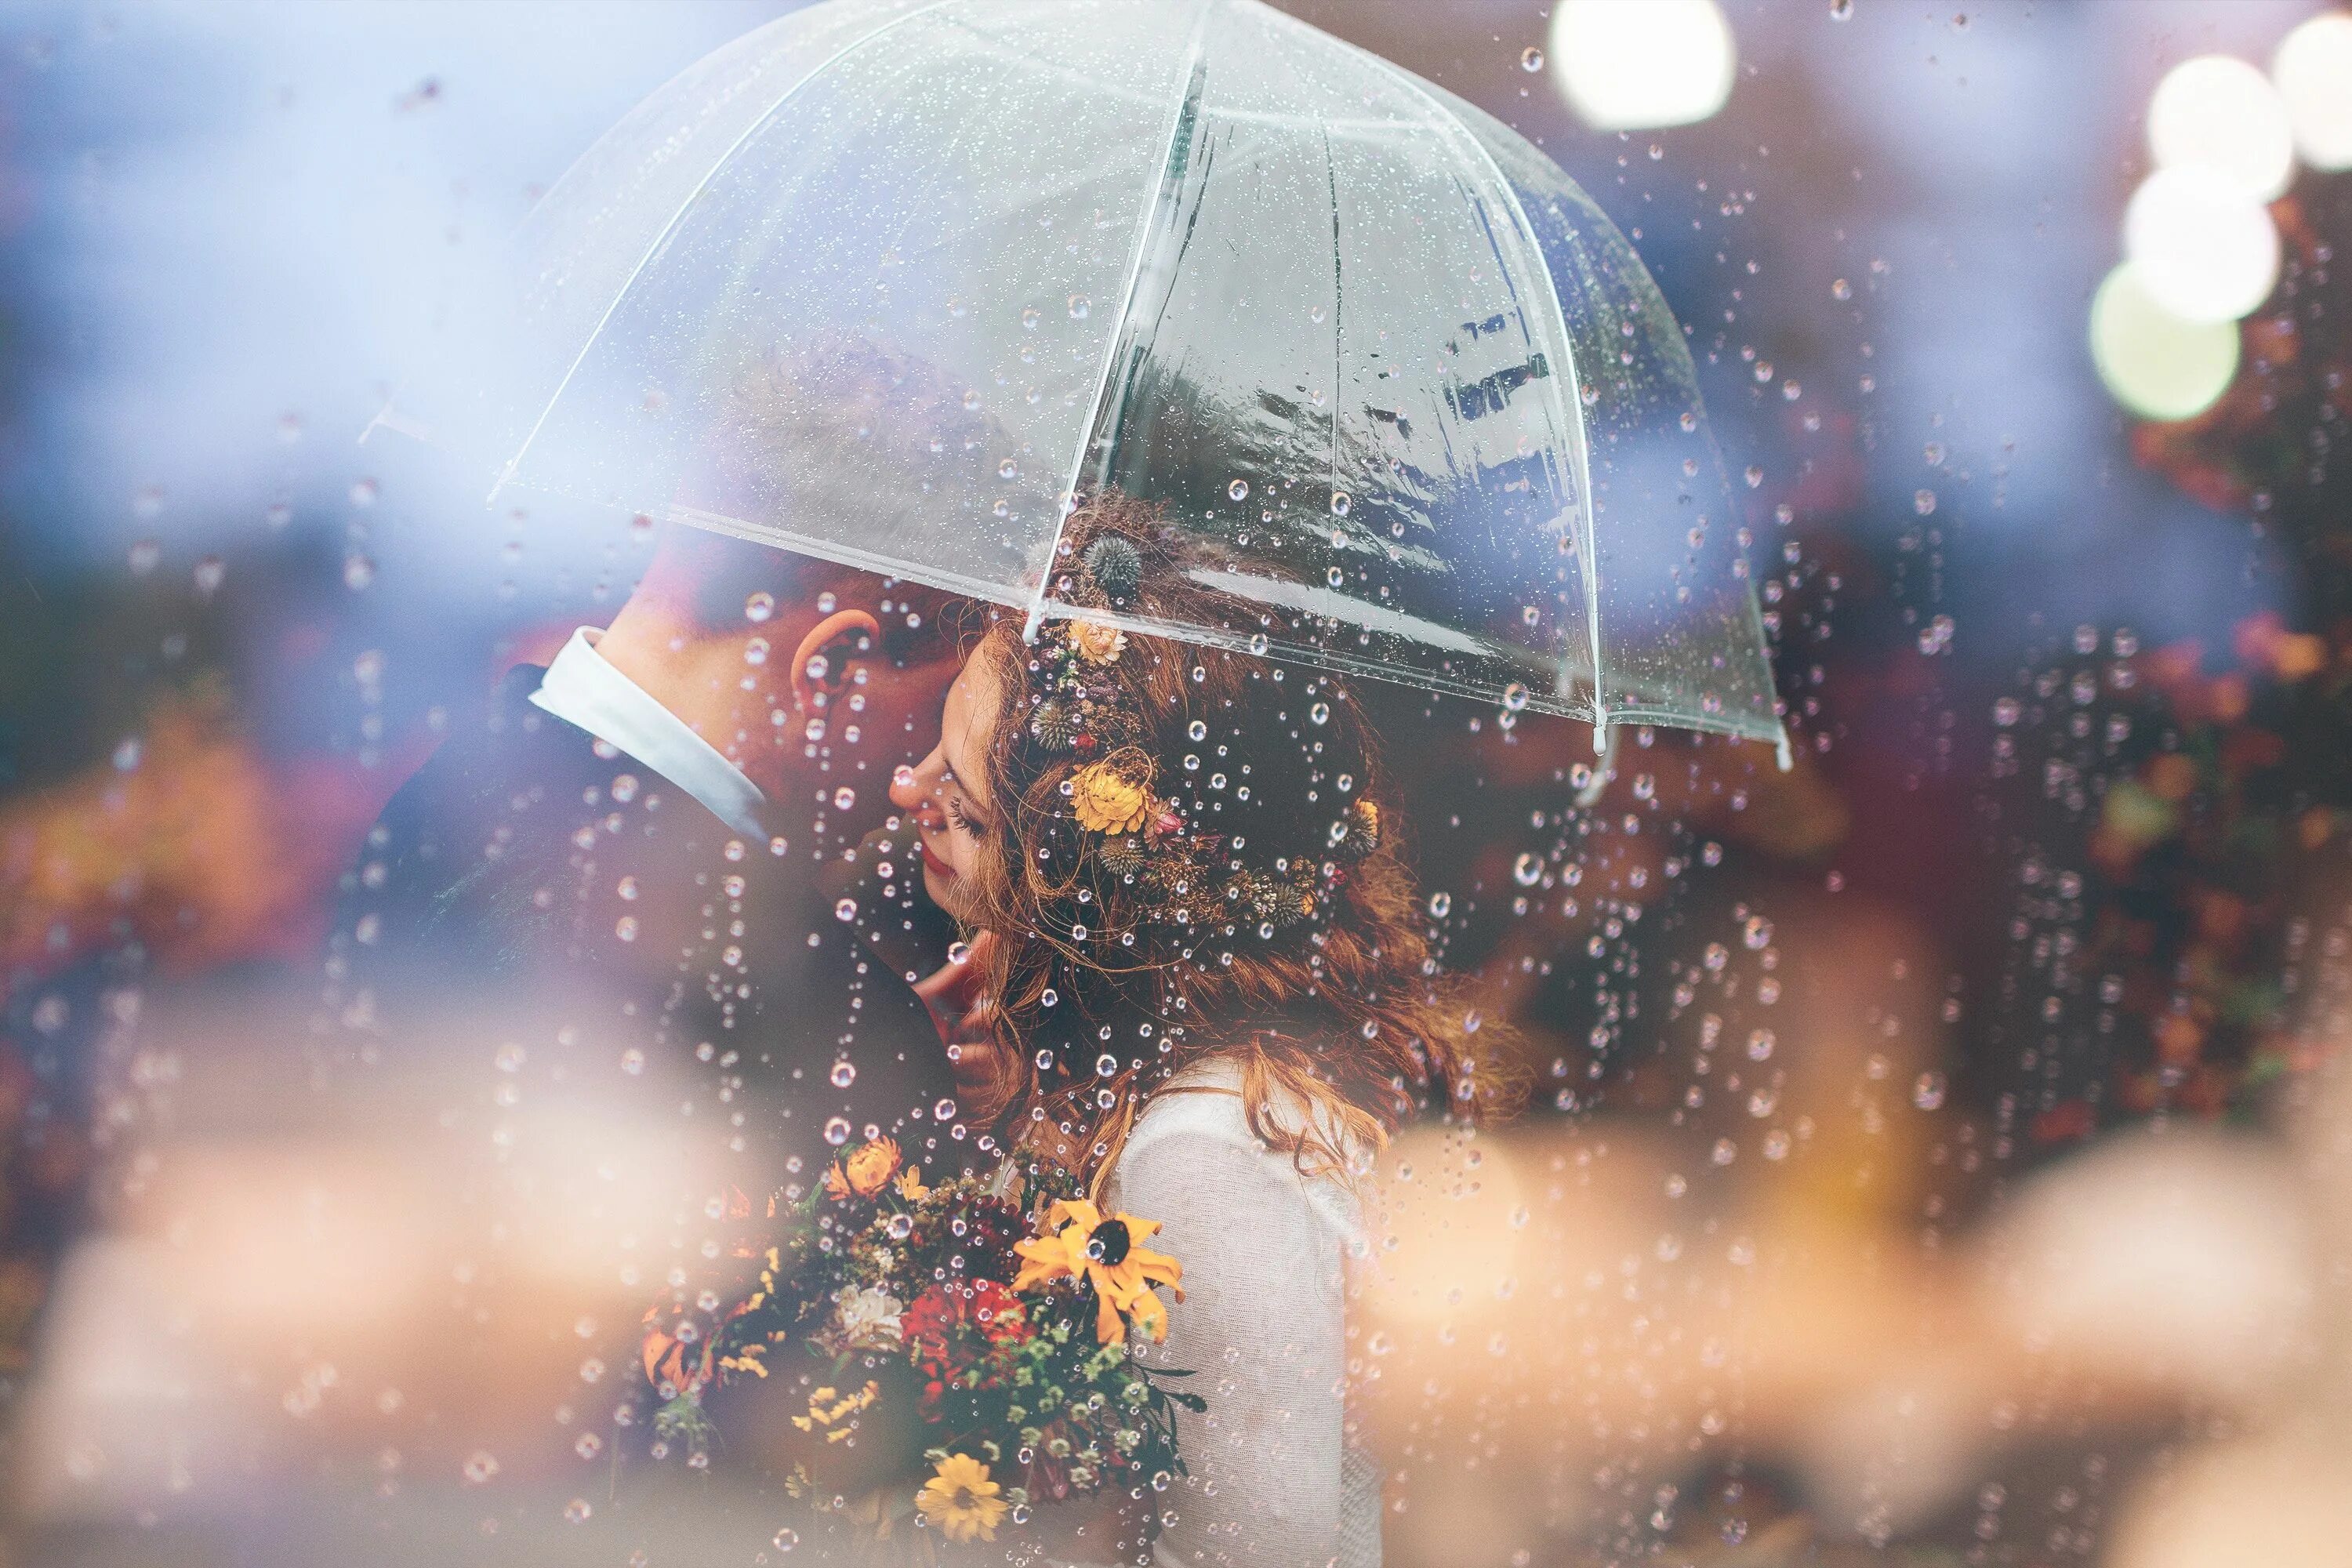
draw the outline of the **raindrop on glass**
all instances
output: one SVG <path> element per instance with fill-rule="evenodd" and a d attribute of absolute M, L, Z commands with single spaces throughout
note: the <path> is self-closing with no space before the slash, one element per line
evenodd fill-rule
<path fill-rule="evenodd" d="M 1522 683 L 1513 682 L 1506 687 L 1502 694 L 1502 702 L 1505 709 L 1514 712 L 1523 710 L 1528 701 L 1528 691 Z"/>
<path fill-rule="evenodd" d="M 858 907 L 855 900 L 845 897 L 835 904 L 835 912 L 837 920 L 846 922 L 855 921 L 858 912 Z"/>
<path fill-rule="evenodd" d="M 1427 902 L 1428 914 L 1433 918 L 1442 920 L 1450 914 L 1452 903 L 1450 893 L 1443 891 L 1430 893 Z"/>
<path fill-rule="evenodd" d="M 845 1118 L 836 1116 L 828 1120 L 824 1130 L 824 1136 L 828 1143 L 837 1147 L 846 1142 L 852 1132 L 851 1123 Z"/>
<path fill-rule="evenodd" d="M 1334 490 L 1330 501 L 1330 509 L 1333 515 L 1345 518 L 1352 510 L 1352 497 L 1346 490 Z"/>
<path fill-rule="evenodd" d="M 846 1060 L 836 1061 L 831 1070 L 830 1080 L 835 1088 L 846 1089 L 853 1084 L 857 1074 L 855 1064 Z"/>
<path fill-rule="evenodd" d="M 1308 714 L 1311 722 L 1319 726 L 1328 722 L 1330 711 L 1328 704 L 1318 700 L 1310 707 Z"/>
<path fill-rule="evenodd" d="M 1540 47 L 1531 46 L 1523 50 L 1520 59 L 1522 69 L 1531 74 L 1538 73 L 1544 68 L 1546 58 L 1544 52 Z"/>
<path fill-rule="evenodd" d="M 1068 314 L 1072 320 L 1085 320 L 1090 315 L 1091 302 L 1087 296 L 1082 295 L 1072 295 L 1068 301 Z"/>
<path fill-rule="evenodd" d="M 1227 492 L 1231 500 L 1237 502 L 1246 500 L 1250 492 L 1250 483 L 1244 479 L 1236 478 L 1230 482 L 1227 488 Z"/>
<path fill-rule="evenodd" d="M 1531 852 L 1525 852 L 1518 856 L 1514 865 L 1513 873 L 1515 880 L 1521 886 L 1531 886 L 1540 879 L 1544 867 L 1543 858 Z"/>
<path fill-rule="evenodd" d="M 772 594 L 763 590 L 751 594 L 745 602 L 744 614 L 746 619 L 755 624 L 763 623 L 771 619 L 774 612 L 776 601 Z"/>

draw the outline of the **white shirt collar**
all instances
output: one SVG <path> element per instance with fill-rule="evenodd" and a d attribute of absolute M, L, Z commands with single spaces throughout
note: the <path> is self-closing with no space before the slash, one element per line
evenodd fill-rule
<path fill-rule="evenodd" d="M 595 649 L 603 633 L 594 627 L 580 627 L 555 658 L 530 700 L 537 707 L 614 746 L 698 802 L 734 831 L 748 837 L 765 837 L 766 796 L 744 773 L 689 726 L 603 658 Z"/>

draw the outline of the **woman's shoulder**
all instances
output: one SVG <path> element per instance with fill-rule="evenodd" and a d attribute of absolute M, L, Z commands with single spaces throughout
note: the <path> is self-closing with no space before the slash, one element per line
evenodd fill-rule
<path fill-rule="evenodd" d="M 1148 1099 L 1118 1159 L 1124 1175 L 1155 1167 L 1185 1170 L 1251 1167 L 1271 1182 L 1305 1188 L 1321 1206 L 1332 1206 L 1352 1219 L 1356 1205 L 1345 1173 L 1304 1169 L 1290 1152 L 1271 1146 L 1254 1126 L 1244 1096 L 1244 1077 L 1240 1062 L 1219 1054 L 1184 1067 Z M 1292 1136 L 1313 1123 L 1322 1122 L 1327 1139 L 1340 1137 L 1313 1106 L 1293 1091 L 1273 1085 L 1262 1108 L 1262 1125 L 1278 1136 Z"/>

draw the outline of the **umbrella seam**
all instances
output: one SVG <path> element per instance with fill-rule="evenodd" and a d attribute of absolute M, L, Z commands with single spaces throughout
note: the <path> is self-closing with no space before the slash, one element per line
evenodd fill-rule
<path fill-rule="evenodd" d="M 1420 100 L 1440 128 L 1465 140 L 1509 204 L 1519 232 L 1535 254 L 1561 351 L 1568 357 L 1567 378 L 1572 385 L 1576 380 L 1574 351 L 1558 294 L 1531 222 L 1507 174 L 1478 138 L 1409 73 L 1376 53 L 1343 40 L 1338 40 Z M 1555 411 L 1574 437 L 1578 512 L 1585 523 L 1583 533 L 1588 630 L 1592 664 L 1592 710 L 1596 751 L 1601 750 L 1610 721 L 1603 692 L 1597 534 L 1592 522 L 1588 438 L 1580 409 L 1563 399 L 1559 393 L 1559 376 L 1549 377 Z M 1297 26 L 1307 26 L 1276 10 L 1275 14 Z"/>
<path fill-rule="evenodd" d="M 1149 188 L 1118 316 L 1111 325 L 1095 395 L 1079 434 L 1052 540 L 1039 573 L 1023 629 L 1024 640 L 1033 639 L 1042 621 L 1068 518 L 1075 507 L 1085 459 L 1114 382 L 1128 324 L 1131 317 L 1173 163 L 1182 142 L 1188 110 L 1195 113 L 1205 97 L 1205 39 L 1209 21 L 1221 0 L 1204 0 L 1188 45 L 1157 177 Z"/>

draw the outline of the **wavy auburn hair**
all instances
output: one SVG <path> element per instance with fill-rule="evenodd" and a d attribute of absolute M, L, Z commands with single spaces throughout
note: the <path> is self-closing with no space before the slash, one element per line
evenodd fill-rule
<path fill-rule="evenodd" d="M 1040 745 L 1030 731 L 1037 666 L 1015 619 L 997 614 L 968 653 L 994 677 L 998 702 L 986 748 L 987 853 L 972 882 L 975 925 L 1004 939 L 974 949 L 982 1003 L 967 1026 L 992 1036 L 993 1103 L 975 1109 L 1009 1121 L 1008 1139 L 1053 1147 L 1100 1184 L 1146 1098 L 1187 1063 L 1219 1056 L 1236 1063 L 1252 1132 L 1311 1173 L 1351 1173 L 1402 1119 L 1432 1102 L 1465 1120 L 1486 1121 L 1516 1105 L 1520 1065 L 1507 1026 L 1481 1022 L 1463 981 L 1438 970 L 1400 843 L 1402 826 L 1370 727 L 1346 683 L 1327 673 L 1129 631 L 1121 656 L 1086 673 L 1139 732 L 1120 738 L 1150 758 L 1151 795 L 1174 805 L 1223 872 L 1298 877 L 1332 865 L 1311 917 L 1279 929 L 1237 912 L 1210 889 L 1193 892 L 1187 918 L 1173 919 L 1149 868 L 1110 866 L 1074 816 L 1070 780 L 1086 757 Z M 1065 602 L 1107 608 L 1130 622 L 1257 626 L 1259 610 L 1192 580 L 1183 546 L 1155 508 L 1109 490 L 1067 519 L 1055 591 Z M 1077 565 L 1105 538 L 1134 547 L 1134 586 L 1112 607 Z M 1379 847 L 1360 860 L 1330 863 L 1335 825 L 1360 800 L 1379 810 Z"/>

